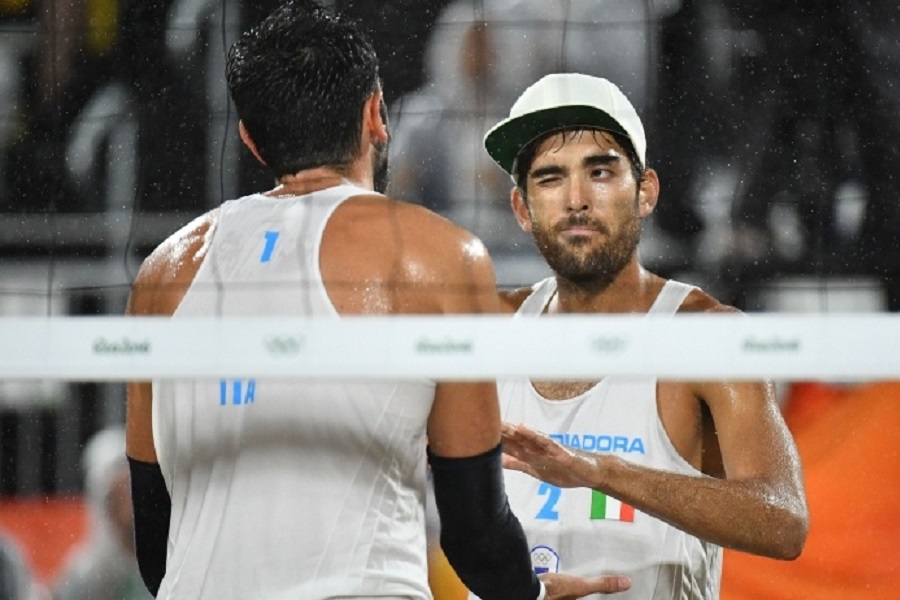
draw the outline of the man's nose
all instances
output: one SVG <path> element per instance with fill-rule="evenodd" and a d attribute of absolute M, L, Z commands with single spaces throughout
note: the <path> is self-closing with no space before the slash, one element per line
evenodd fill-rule
<path fill-rule="evenodd" d="M 590 192 L 585 182 L 574 176 L 570 182 L 567 201 L 567 210 L 570 212 L 584 212 L 589 211 L 592 205 L 590 199 Z"/>

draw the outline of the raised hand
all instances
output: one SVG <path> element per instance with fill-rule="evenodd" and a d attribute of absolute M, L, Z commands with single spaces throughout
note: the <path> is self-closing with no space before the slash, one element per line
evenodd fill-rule
<path fill-rule="evenodd" d="M 546 435 L 533 430 L 522 424 L 514 425 L 504 422 L 502 426 L 503 456 L 503 468 L 518 470 L 550 484 L 560 487 L 593 487 L 598 474 L 599 464 L 598 455 L 567 448 Z"/>

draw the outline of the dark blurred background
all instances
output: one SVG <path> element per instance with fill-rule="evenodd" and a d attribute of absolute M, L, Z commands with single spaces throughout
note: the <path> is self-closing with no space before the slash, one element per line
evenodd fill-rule
<path fill-rule="evenodd" d="M 697 284 L 745 311 L 897 311 L 900 307 L 900 211 L 897 169 L 900 131 L 900 9 L 894 0 L 761 0 L 751 3 L 698 0 L 334 0 L 326 3 L 358 20 L 371 36 L 381 58 L 385 94 L 392 115 L 392 194 L 433 207 L 478 234 L 492 250 L 501 286 L 530 285 L 547 270 L 507 210 L 510 182 L 481 149 L 481 137 L 528 84 L 550 71 L 579 71 L 610 78 L 632 98 L 649 132 L 648 163 L 659 172 L 663 190 L 657 212 L 646 225 L 641 250 L 645 265 L 661 274 Z M 240 143 L 224 80 L 224 53 L 238 32 L 255 24 L 278 3 L 272 0 L 0 0 L 0 316 L 122 314 L 130 283 L 142 258 L 160 241 L 195 216 L 231 198 L 270 187 L 272 183 Z M 0 382 L 0 496 L 11 499 L 79 495 L 85 487 L 80 455 L 91 435 L 124 419 L 124 386 L 106 383 Z"/>

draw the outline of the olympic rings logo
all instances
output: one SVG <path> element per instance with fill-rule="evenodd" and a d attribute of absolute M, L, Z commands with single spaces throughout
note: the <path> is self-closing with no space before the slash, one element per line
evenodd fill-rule
<path fill-rule="evenodd" d="M 294 356 L 302 352 L 305 347 L 305 338 L 299 335 L 289 336 L 280 336 L 270 335 L 263 338 L 263 344 L 267 352 L 272 355 L 279 356 Z"/>

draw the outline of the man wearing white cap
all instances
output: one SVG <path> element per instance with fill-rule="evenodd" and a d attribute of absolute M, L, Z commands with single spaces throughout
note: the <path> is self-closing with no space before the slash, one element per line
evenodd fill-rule
<path fill-rule="evenodd" d="M 631 576 L 632 589 L 616 597 L 640 599 L 706 599 L 719 597 L 722 546 L 780 559 L 795 559 L 803 549 L 808 529 L 808 515 L 796 447 L 782 419 L 770 384 L 744 381 L 693 382 L 607 376 L 594 381 L 505 380 L 498 383 L 502 415 L 505 421 L 506 482 L 512 508 L 523 522 L 537 572 L 564 570 L 576 574 L 616 573 Z M 642 221 L 654 211 L 661 190 L 656 172 L 647 167 L 645 130 L 633 106 L 616 86 L 605 79 L 570 73 L 548 75 L 529 87 L 514 104 L 509 115 L 485 136 L 486 151 L 513 178 L 512 207 L 520 226 L 530 234 L 555 275 L 528 288 L 501 294 L 505 309 L 521 318 L 568 313 L 644 313 L 658 315 L 737 312 L 696 288 L 657 276 L 641 267 L 637 251 Z"/>

